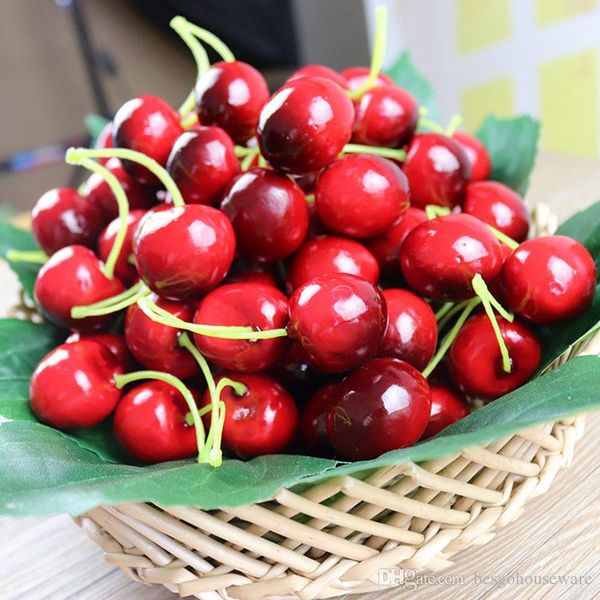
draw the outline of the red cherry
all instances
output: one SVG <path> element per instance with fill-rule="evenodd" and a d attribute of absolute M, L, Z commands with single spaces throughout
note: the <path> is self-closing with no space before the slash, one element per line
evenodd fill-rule
<path fill-rule="evenodd" d="M 174 142 L 183 132 L 177 112 L 163 100 L 157 96 L 143 95 L 130 100 L 120 107 L 113 119 L 113 141 L 116 146 L 126 148 L 140 152 L 157 161 L 160 165 L 165 166 Z M 127 161 L 123 161 L 124 168 L 140 183 L 150 185 L 158 185 L 159 181 L 154 174 L 141 165 Z"/>
<path fill-rule="evenodd" d="M 319 171 L 314 171 L 299 175 L 292 175 L 295 181 L 305 194 L 310 194 L 314 192 L 319 174 Z"/>
<path fill-rule="evenodd" d="M 510 323 L 496 314 L 502 337 L 507 347 L 512 370 L 508 373 L 503 370 L 501 353 L 491 324 L 486 314 L 482 313 L 473 316 L 468 319 L 451 346 L 448 356 L 449 373 L 456 386 L 467 395 L 491 399 L 499 397 L 517 388 L 531 378 L 538 368 L 541 358 L 541 347 L 532 330 L 523 323 L 516 321 Z"/>
<path fill-rule="evenodd" d="M 411 204 L 424 208 L 427 205 L 434 204 L 451 208 L 462 203 L 470 175 L 470 168 L 467 156 L 459 144 L 447 136 L 434 133 L 425 133 L 414 136 L 408 148 L 407 156 L 403 166 L 404 172 L 408 178 L 411 192 Z"/>
<path fill-rule="evenodd" d="M 469 214 L 494 227 L 515 241 L 520 242 L 526 239 L 529 229 L 529 214 L 521 197 L 510 188 L 498 182 L 486 181 L 468 184 L 466 196 L 463 206 L 463 212 Z"/>
<path fill-rule="evenodd" d="M 254 374 L 224 373 L 217 381 L 227 377 L 246 386 L 246 392 L 240 397 L 230 387 L 226 387 L 221 394 L 221 399 L 225 404 L 225 419 L 222 438 L 223 449 L 242 458 L 252 458 L 260 455 L 280 453 L 288 447 L 294 436 L 298 423 L 298 412 L 293 398 L 282 386 L 273 379 L 264 375 Z M 210 403 L 210 396 L 206 391 L 202 400 L 206 406 Z"/>
<path fill-rule="evenodd" d="M 410 287 L 419 294 L 437 300 L 463 300 L 473 296 L 471 281 L 478 272 L 486 282 L 491 282 L 499 275 L 503 262 L 503 252 L 499 242 L 483 223 L 474 217 L 464 214 L 449 214 L 449 215 L 430 220 L 416 227 L 408 236 L 402 246 L 400 260 L 403 275 Z"/>
<path fill-rule="evenodd" d="M 65 341 L 65 344 L 76 342 L 81 340 L 97 342 L 109 349 L 116 358 L 123 371 L 126 372 L 133 370 L 135 368 L 136 362 L 125 342 L 125 338 L 121 335 L 117 334 L 102 332 L 83 334 L 76 332 L 70 335 Z"/>
<path fill-rule="evenodd" d="M 133 251 L 132 246 L 132 241 L 135 229 L 140 221 L 145 215 L 147 211 L 141 210 L 134 210 L 128 213 L 126 234 L 122 249 L 117 259 L 115 266 L 115 273 L 118 278 L 126 284 L 130 284 L 139 276 L 136 267 L 129 261 Z M 109 223 L 99 236 L 98 241 L 98 253 L 101 259 L 106 262 L 110 254 L 120 227 L 120 219 L 118 218 Z"/>
<path fill-rule="evenodd" d="M 338 388 L 339 400 L 329 411 L 327 425 L 329 440 L 338 454 L 347 460 L 361 460 L 374 458 L 385 452 L 414 445 L 422 435 L 428 423 L 431 407 L 431 392 L 427 381 L 414 367 L 403 361 L 393 358 L 377 358 L 364 364 L 342 381 Z"/>
<path fill-rule="evenodd" d="M 321 388 L 312 396 L 302 412 L 300 423 L 300 434 L 304 450 L 313 455 L 322 456 L 326 456 L 332 453 L 332 449 L 327 432 L 327 417 L 329 412 L 337 402 L 339 397 L 338 388 L 338 382 L 327 385 Z"/>
<path fill-rule="evenodd" d="M 284 328 L 288 321 L 288 300 L 277 288 L 253 283 L 235 283 L 221 286 L 205 296 L 200 303 L 194 317 L 194 322 L 198 324 L 226 326 L 242 326 L 251 327 L 257 331 Z M 288 347 L 288 341 L 286 337 L 258 341 L 223 339 L 195 334 L 194 339 L 196 345 L 204 356 L 222 368 L 235 371 L 250 372 L 260 371 L 270 367 L 283 357 Z"/>
<path fill-rule="evenodd" d="M 401 289 L 387 289 L 382 292 L 386 302 L 388 317 L 388 322 L 379 356 L 392 356 L 404 360 L 419 370 L 423 370 L 430 361 L 435 352 L 437 344 L 437 324 L 435 315 L 429 304 L 410 291 Z"/>
<path fill-rule="evenodd" d="M 150 381 L 136 386 L 127 392 L 119 402 L 114 416 L 113 427 L 115 438 L 128 453 L 140 462 L 148 464 L 183 459 L 193 457 L 197 452 L 196 434 L 194 426 L 187 425 L 185 418 L 189 408 L 180 392 L 172 386 L 160 381 Z M 200 395 L 194 390 L 190 390 L 196 400 L 200 402 Z"/>
<path fill-rule="evenodd" d="M 57 188 L 48 191 L 41 196 L 32 210 L 32 232 L 38 243 L 46 253 L 51 255 L 58 250 L 67 246 L 74 245 L 94 246 L 99 233 L 103 225 L 103 218 L 100 212 L 93 202 L 78 194 L 76 190 L 69 188 Z"/>
<path fill-rule="evenodd" d="M 75 306 L 92 304 L 106 299 L 123 292 L 125 288 L 118 278 L 108 279 L 102 271 L 102 264 L 92 251 L 82 246 L 68 246 L 55 253 L 41 268 L 36 279 L 34 289 L 35 297 L 40 308 L 45 317 L 59 327 L 85 332 L 101 328 L 113 319 L 113 314 L 76 319 L 71 317 L 71 309 Z"/>
<path fill-rule="evenodd" d="M 325 226 L 338 233 L 361 238 L 379 235 L 388 230 L 409 206 L 409 195 L 408 180 L 399 167 L 387 159 L 376 156 L 355 154 L 346 156 L 335 161 L 323 171 L 318 180 L 315 192 L 315 202 L 318 214 Z"/>
<path fill-rule="evenodd" d="M 426 214 L 422 209 L 417 208 L 410 206 L 397 220 L 392 227 L 382 234 L 369 240 L 364 241 L 366 247 L 375 257 L 379 265 L 381 272 L 386 275 L 396 275 L 399 271 L 399 258 L 402 245 L 409 233 L 418 225 L 428 220 Z"/>
<path fill-rule="evenodd" d="M 187 203 L 204 204 L 214 205 L 218 203 L 223 193 L 231 180 L 239 171 L 239 164 L 235 154 L 234 145 L 227 133 L 218 127 L 199 127 L 194 130 L 183 133 L 175 142 L 168 160 L 167 169 L 180 190 Z"/>
<path fill-rule="evenodd" d="M 342 88 L 331 80 L 320 78 L 301 78 L 288 83 L 272 96 L 261 112 L 257 130 L 257 137 L 261 152 L 271 165 L 280 170 L 292 173 L 299 174 L 317 170 L 330 164 L 340 153 L 346 143 L 350 140 L 354 118 L 354 109 L 352 103 Z"/>
<path fill-rule="evenodd" d="M 107 149 L 113 147 L 113 126 L 112 122 L 108 122 L 102 129 L 96 140 L 94 147 L 97 149 Z M 105 158 L 97 159 L 100 164 L 106 164 L 110 159 Z"/>
<path fill-rule="evenodd" d="M 353 275 L 338 273 L 328 273 L 310 280 L 297 289 L 290 299 L 290 322 L 288 329 L 291 336 L 301 347 L 309 363 L 322 371 L 335 373 L 349 370 L 361 364 L 373 355 L 379 349 L 387 322 L 385 301 L 381 293 L 370 283 Z"/>
<path fill-rule="evenodd" d="M 289 388 L 293 390 L 297 389 L 300 395 L 304 394 L 309 386 L 313 386 L 316 384 L 322 384 L 328 377 L 316 369 L 307 362 L 304 352 L 299 344 L 292 342 L 287 353 L 272 370 L 274 377 L 283 383 Z"/>
<path fill-rule="evenodd" d="M 288 177 L 271 170 L 261 169 L 254 169 L 238 176 L 228 190 L 221 204 L 221 209 L 229 218 L 235 231 L 238 250 L 244 257 L 265 262 L 270 262 L 285 258 L 294 252 L 302 243 L 307 235 L 309 223 L 309 212 L 304 194 L 300 188 Z"/>
<path fill-rule="evenodd" d="M 523 242 L 506 261 L 502 273 L 502 283 L 509 309 L 530 322 L 545 324 L 573 318 L 588 309 L 593 300 L 596 284 L 596 270 L 593 258 L 585 247 L 574 239 L 564 236 L 555 235 L 536 238 Z"/>
<path fill-rule="evenodd" d="M 242 261 L 235 261 L 225 281 L 226 284 L 235 283 L 255 283 L 278 288 L 278 283 L 276 274 L 273 265 L 267 265 L 263 263 L 246 263 Z"/>
<path fill-rule="evenodd" d="M 438 434 L 442 430 L 465 417 L 469 414 L 469 407 L 465 401 L 458 395 L 447 387 L 439 385 L 431 385 L 431 412 L 428 425 L 421 439 L 426 439 Z"/>
<path fill-rule="evenodd" d="M 364 85 L 368 78 L 370 73 L 370 68 L 358 66 L 356 67 L 352 67 L 342 70 L 340 74 L 345 78 L 348 88 L 353 91 L 360 89 Z M 379 73 L 375 81 L 375 85 L 395 85 L 394 81 L 389 77 L 383 73 Z"/>
<path fill-rule="evenodd" d="M 489 179 L 492 168 L 491 160 L 485 145 L 477 138 L 463 132 L 457 132 L 452 136 L 455 141 L 459 143 L 467 156 L 471 169 L 471 174 L 470 181 L 475 182 Z"/>
<path fill-rule="evenodd" d="M 200 122 L 204 125 L 217 125 L 227 132 L 236 143 L 244 144 L 254 135 L 260 112 L 269 97 L 268 87 L 263 77 L 255 68 L 248 64 L 240 61 L 214 63 L 209 70 L 198 79 L 195 87 L 196 105 Z"/>
<path fill-rule="evenodd" d="M 362 95 L 356 106 L 356 116 L 352 142 L 374 146 L 398 148 L 409 142 L 416 130 L 419 117 L 419 106 L 413 96 L 402 88 L 392 85 L 382 85 L 370 89 Z"/>
<path fill-rule="evenodd" d="M 316 77 L 331 80 L 341 87 L 347 90 L 348 86 L 345 77 L 336 71 L 324 65 L 316 64 L 310 64 L 312 65 L 307 65 L 297 70 L 284 82 L 287 83 L 304 78 L 314 78 Z"/>
<path fill-rule="evenodd" d="M 198 296 L 217 286 L 224 279 L 233 260 L 235 249 L 235 237 L 231 224 L 225 215 L 216 209 L 205 205 L 187 205 L 183 207 L 172 207 L 166 210 L 154 211 L 140 223 L 134 235 L 133 248 L 140 274 L 149 287 L 165 298 L 177 300 Z"/>
<path fill-rule="evenodd" d="M 287 272 L 286 289 L 289 295 L 296 289 L 308 281 L 323 274 L 334 273 L 348 273 L 359 277 L 375 285 L 379 278 L 379 268 L 375 257 L 360 243 L 349 239 L 327 235 L 317 237 L 309 240 L 303 244 L 293 258 Z"/>
<path fill-rule="evenodd" d="M 198 374 L 199 368 L 196 361 L 188 350 L 180 346 L 178 342 L 180 333 L 177 329 L 151 320 L 135 303 L 129 307 L 126 313 L 124 332 L 126 342 L 128 347 L 137 360 L 145 367 L 149 369 L 163 371 L 182 379 L 190 378 Z M 161 308 L 181 319 L 190 322 L 194 313 L 194 307 L 187 303 L 164 300 L 154 296 L 150 298 Z"/>
<path fill-rule="evenodd" d="M 93 341 L 83 340 L 59 346 L 46 355 L 35 369 L 30 382 L 30 401 L 32 411 L 40 421 L 58 429 L 65 430 L 92 427 L 104 420 L 114 409 L 120 397 L 121 393 L 114 383 L 114 374 L 122 374 L 122 369 L 114 355 L 104 345 Z"/>

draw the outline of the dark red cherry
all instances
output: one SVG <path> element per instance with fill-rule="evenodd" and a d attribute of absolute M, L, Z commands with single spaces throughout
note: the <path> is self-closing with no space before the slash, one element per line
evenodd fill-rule
<path fill-rule="evenodd" d="M 502 282 L 508 307 L 521 317 L 531 322 L 544 324 L 573 318 L 586 310 L 592 303 L 596 286 L 596 270 L 593 258 L 585 247 L 577 241 L 565 236 L 556 235 L 531 239 L 522 243 L 507 260 L 502 271 Z"/>
<path fill-rule="evenodd" d="M 187 203 L 216 205 L 232 179 L 239 171 L 239 164 L 235 154 L 233 142 L 224 130 L 218 127 L 206 127 L 202 126 L 184 133 L 175 141 L 167 163 L 167 168 L 171 176 L 177 185 Z"/>
<path fill-rule="evenodd" d="M 217 286 L 225 277 L 232 262 L 235 251 L 235 237 L 231 224 L 225 215 L 217 209 L 203 205 L 187 205 L 183 207 L 172 207 L 166 210 L 154 211 L 140 223 L 134 235 L 133 248 L 139 271 L 143 279 L 152 290 L 166 298 L 177 300 L 198 296 Z"/>
<path fill-rule="evenodd" d="M 130 100 L 120 107 L 113 119 L 113 142 L 115 146 L 126 148 L 140 152 L 157 161 L 160 165 L 165 166 L 175 140 L 183 133 L 177 112 L 163 100 L 157 96 L 143 95 Z M 159 181 L 154 174 L 141 165 L 128 161 L 123 161 L 123 166 L 138 182 L 148 185 L 157 185 Z"/>
<path fill-rule="evenodd" d="M 316 186 L 316 183 L 319 175 L 319 171 L 314 171 L 299 175 L 294 175 L 293 177 L 296 182 L 305 194 L 309 194 L 313 193 Z"/>
<path fill-rule="evenodd" d="M 372 284 L 356 276 L 342 273 L 328 273 L 310 280 L 297 289 L 290 299 L 290 323 L 288 327 L 290 335 L 301 347 L 309 363 L 322 371 L 333 373 L 347 371 L 360 365 L 377 352 L 381 344 L 387 321 L 385 301 L 381 293 Z"/>
<path fill-rule="evenodd" d="M 265 285 L 277 288 L 279 287 L 275 266 L 271 264 L 257 263 L 250 263 L 243 261 L 234 261 L 231 269 L 225 281 L 226 284 L 235 283 L 253 283 Z"/>
<path fill-rule="evenodd" d="M 389 275 L 396 275 L 399 271 L 399 258 L 402 245 L 409 233 L 418 225 L 428 220 L 424 210 L 410 206 L 397 220 L 390 229 L 378 236 L 368 240 L 364 240 L 364 244 L 377 260 L 382 274 Z"/>
<path fill-rule="evenodd" d="M 207 325 L 252 327 L 256 331 L 285 328 L 288 322 L 288 300 L 277 288 L 253 283 L 236 283 L 221 286 L 207 294 L 200 302 L 193 321 L 198 324 Z M 270 367 L 284 356 L 288 348 L 288 341 L 286 337 L 255 341 L 224 339 L 194 334 L 195 344 L 205 357 L 224 369 L 245 372 L 258 372 Z"/>
<path fill-rule="evenodd" d="M 132 241 L 135 229 L 140 221 L 147 212 L 143 210 L 133 210 L 128 213 L 127 222 L 126 234 L 123 246 L 115 265 L 115 273 L 118 278 L 126 284 L 131 284 L 138 276 L 137 270 L 130 260 L 133 256 Z M 110 254 L 120 227 L 120 219 L 116 218 L 107 225 L 98 238 L 98 253 L 102 261 L 106 262 Z"/>
<path fill-rule="evenodd" d="M 471 169 L 471 174 L 470 181 L 475 182 L 489 179 L 492 168 L 491 160 L 488 152 L 485 146 L 480 140 L 475 137 L 463 132 L 457 132 L 451 137 L 461 145 L 469 161 Z"/>
<path fill-rule="evenodd" d="M 466 196 L 462 209 L 464 213 L 469 214 L 494 227 L 509 237 L 518 242 L 525 240 L 528 234 L 530 221 L 528 212 L 522 198 L 510 188 L 500 183 L 491 181 L 483 181 L 475 183 L 468 184 Z"/>
<path fill-rule="evenodd" d="M 178 344 L 180 332 L 174 328 L 151 320 L 135 303 L 127 309 L 124 327 L 125 339 L 128 347 L 136 359 L 145 367 L 153 370 L 164 371 L 182 379 L 186 379 L 196 376 L 199 372 L 198 364 L 189 351 Z M 185 321 L 191 321 L 194 314 L 194 307 L 189 303 L 170 301 L 151 296 L 158 307 Z"/>
<path fill-rule="evenodd" d="M 42 313 L 46 318 L 59 327 L 85 332 L 101 328 L 113 319 L 114 315 L 95 316 L 78 319 L 71 317 L 71 309 L 76 306 L 92 304 L 124 292 L 125 288 L 118 278 L 108 279 L 102 271 L 103 265 L 92 251 L 82 246 L 68 246 L 55 253 L 41 268 L 36 279 L 34 289 L 35 297 Z"/>
<path fill-rule="evenodd" d="M 426 429 L 422 436 L 423 440 L 434 436 L 447 427 L 467 416 L 470 413 L 468 404 L 457 394 L 449 388 L 441 385 L 431 385 L 431 412 L 428 424 Z"/>
<path fill-rule="evenodd" d="M 295 71 L 285 82 L 288 83 L 303 78 L 314 78 L 316 77 L 331 80 L 341 87 L 345 89 L 348 87 L 345 77 L 336 71 L 324 65 L 316 64 L 310 64 L 312 65 L 307 65 Z"/>
<path fill-rule="evenodd" d="M 419 108 L 418 104 L 412 95 L 398 86 L 380 85 L 365 92 L 357 103 L 354 130 L 352 137 L 352 142 L 374 146 L 398 148 L 406 144 L 413 136 L 417 126 L 419 115 Z"/>
<path fill-rule="evenodd" d="M 340 74 L 345 78 L 348 88 L 353 91 L 360 89 L 365 84 L 370 73 L 370 68 L 358 66 L 356 67 L 352 67 L 342 70 Z M 376 85 L 395 85 L 393 80 L 383 73 L 379 73 L 375 82 Z"/>
<path fill-rule="evenodd" d="M 470 167 L 467 156 L 459 144 L 447 136 L 435 133 L 426 133 L 415 135 L 408 147 L 407 156 L 403 166 L 404 172 L 408 178 L 411 192 L 411 204 L 423 208 L 427 205 L 433 204 L 452 208 L 462 203 L 470 176 Z"/>
<path fill-rule="evenodd" d="M 108 348 L 116 358 L 123 371 L 126 372 L 133 370 L 136 366 L 136 362 L 125 342 L 123 335 L 104 332 L 100 332 L 83 334 L 76 332 L 70 335 L 65 341 L 65 344 L 76 342 L 81 340 L 98 342 Z"/>
<path fill-rule="evenodd" d="M 209 70 L 198 79 L 195 87 L 196 105 L 200 122 L 204 125 L 217 125 L 227 132 L 236 143 L 244 144 L 255 135 L 255 131 L 260 112 L 269 97 L 268 87 L 263 77 L 255 68 L 248 64 L 240 61 L 214 63 Z"/>
<path fill-rule="evenodd" d="M 294 256 L 287 272 L 286 287 L 288 295 L 303 284 L 313 278 L 327 273 L 346 273 L 358 276 L 375 285 L 379 278 L 379 268 L 375 257 L 359 242 L 345 238 L 325 235 L 314 238 L 305 242 Z"/>
<path fill-rule="evenodd" d="M 328 384 L 321 388 L 312 396 L 302 412 L 300 423 L 300 433 L 303 449 L 312 455 L 325 456 L 332 454 L 332 449 L 327 432 L 327 417 L 329 412 L 337 402 L 340 397 L 338 391 L 338 382 Z"/>
<path fill-rule="evenodd" d="M 180 460 L 193 457 L 198 452 L 195 427 L 187 424 L 185 418 L 189 409 L 181 393 L 172 386 L 160 381 L 148 381 L 135 386 L 126 393 L 119 402 L 114 416 L 113 427 L 115 438 L 126 451 L 139 462 L 149 464 L 167 461 Z M 190 390 L 199 405 L 201 397 L 195 390 Z"/>
<path fill-rule="evenodd" d="M 349 460 L 361 460 L 374 458 L 385 452 L 414 445 L 422 435 L 428 423 L 431 409 L 431 392 L 427 381 L 414 367 L 403 361 L 393 358 L 376 358 L 362 365 L 341 382 L 338 388 L 339 400 L 329 411 L 327 423 L 328 437 L 336 452 L 342 457 Z"/>
<path fill-rule="evenodd" d="M 507 373 L 503 369 L 501 353 L 490 321 L 486 314 L 480 313 L 468 319 L 451 346 L 448 356 L 449 373 L 455 385 L 466 395 L 490 399 L 495 399 L 519 387 L 532 377 L 539 367 L 541 356 L 541 347 L 533 331 L 523 323 L 515 320 L 512 324 L 497 315 L 498 324 L 510 357 L 511 371 Z"/>
<path fill-rule="evenodd" d="M 72 245 L 94 246 L 104 222 L 101 213 L 95 204 L 72 188 L 57 188 L 45 192 L 39 199 L 33 209 L 31 225 L 33 234 L 39 244 L 46 253 L 50 255 L 62 248 Z"/>
<path fill-rule="evenodd" d="M 264 375 L 256 374 L 224 373 L 217 381 L 227 377 L 246 386 L 246 392 L 239 397 L 231 387 L 226 387 L 221 394 L 221 399 L 225 404 L 225 420 L 223 429 L 222 444 L 224 450 L 246 459 L 262 455 L 280 453 L 289 446 L 295 434 L 298 423 L 298 411 L 293 397 L 275 380 Z M 202 400 L 206 406 L 210 403 L 210 396 L 206 391 Z"/>
<path fill-rule="evenodd" d="M 107 149 L 113 147 L 113 126 L 112 122 L 108 122 L 102 129 L 96 140 L 94 147 L 97 149 Z M 106 164 L 110 159 L 105 158 L 97 159 L 100 164 Z"/>
<path fill-rule="evenodd" d="M 315 191 L 315 203 L 319 217 L 326 227 L 338 233 L 348 236 L 362 238 L 380 235 L 392 226 L 409 205 L 409 191 L 407 178 L 397 165 L 387 159 L 377 156 L 356 154 L 346 156 L 335 161 L 319 176 Z"/>
<path fill-rule="evenodd" d="M 236 237 L 238 251 L 247 259 L 271 262 L 285 258 L 297 250 L 307 236 L 309 221 L 309 212 L 304 194 L 298 185 L 286 176 L 271 170 L 257 168 L 240 175 L 235 179 L 226 193 L 221 204 L 221 209 L 231 221 Z"/>
<path fill-rule="evenodd" d="M 391 356 L 404 360 L 419 370 L 423 370 L 430 361 L 435 352 L 437 344 L 437 324 L 435 315 L 428 303 L 412 292 L 402 289 L 387 289 L 382 292 L 386 302 L 388 317 L 388 322 L 379 356 Z"/>
<path fill-rule="evenodd" d="M 287 353 L 272 370 L 273 376 L 287 387 L 293 391 L 298 390 L 300 396 L 304 395 L 308 389 L 309 390 L 316 385 L 320 385 L 330 378 L 316 369 L 308 363 L 304 352 L 299 344 L 292 342 Z"/>
<path fill-rule="evenodd" d="M 473 296 L 471 281 L 478 272 L 486 282 L 491 282 L 499 275 L 503 262 L 503 252 L 500 244 L 496 238 L 483 223 L 474 217 L 464 214 L 451 214 L 430 220 L 416 227 L 405 240 L 401 248 L 400 263 L 405 280 L 413 290 L 422 295 L 437 300 L 463 300 Z"/>
<path fill-rule="evenodd" d="M 121 395 L 114 382 L 114 375 L 122 373 L 122 368 L 113 354 L 104 345 L 93 341 L 84 340 L 59 346 L 47 354 L 36 368 L 31 378 L 29 396 L 32 411 L 41 422 L 61 430 L 67 430 L 92 427 L 104 420 L 114 409 Z"/>
<path fill-rule="evenodd" d="M 354 118 L 354 109 L 352 103 L 342 88 L 331 80 L 320 78 L 301 78 L 288 83 L 272 96 L 261 112 L 257 130 L 257 138 L 262 154 L 272 166 L 282 171 L 299 174 L 320 169 L 331 163 L 340 153 L 346 143 L 350 140 Z"/>

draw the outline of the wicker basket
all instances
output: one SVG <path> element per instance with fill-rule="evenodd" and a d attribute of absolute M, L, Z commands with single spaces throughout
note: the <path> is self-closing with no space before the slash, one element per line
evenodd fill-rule
<path fill-rule="evenodd" d="M 401 578 L 402 569 L 438 571 L 452 565 L 451 558 L 466 547 L 488 543 L 497 531 L 520 516 L 528 499 L 546 492 L 560 468 L 570 463 L 576 443 L 584 431 L 584 417 L 580 416 L 525 430 L 502 439 L 419 465 L 410 462 L 380 468 L 362 479 L 346 476 L 331 478 L 298 493 L 283 488 L 268 502 L 209 512 L 193 506 L 167 507 L 141 503 L 99 507 L 76 519 L 85 532 L 103 549 L 105 560 L 120 567 L 130 577 L 143 583 L 160 584 L 182 596 L 194 595 L 202 600 L 229 598 L 256 600 L 273 597 L 295 597 L 306 600 L 382 590 L 398 583 L 398 579 L 381 576 L 390 569 Z M 551 369 L 578 354 L 597 352 L 600 335 L 576 346 L 552 365 Z M 538 207 L 534 216 L 538 233 L 555 231 L 555 220 L 544 207 Z"/>

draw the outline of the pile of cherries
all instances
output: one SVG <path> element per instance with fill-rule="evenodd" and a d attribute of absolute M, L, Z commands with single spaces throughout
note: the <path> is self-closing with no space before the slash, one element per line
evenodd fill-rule
<path fill-rule="evenodd" d="M 200 74 L 192 100 L 178 112 L 157 96 L 141 96 L 124 103 L 101 134 L 94 149 L 71 149 L 66 160 L 94 171 L 79 190 L 62 188 L 44 193 L 33 210 L 31 229 L 48 258 L 34 283 L 39 311 L 69 337 L 41 361 L 31 380 L 31 408 L 40 421 L 65 431 L 92 427 L 113 415 L 114 436 L 136 461 L 149 463 L 193 457 L 218 466 L 222 453 L 243 458 L 289 451 L 353 460 L 371 458 L 434 435 L 469 412 L 468 399 L 492 400 L 524 384 L 539 369 L 541 350 L 534 326 L 571 319 L 590 307 L 596 283 L 594 260 L 580 243 L 563 235 L 527 239 L 531 219 L 521 198 L 505 185 L 488 180 L 492 166 L 484 144 L 466 133 L 443 131 L 423 118 L 414 97 L 374 68 L 353 67 L 339 73 L 321 65 L 306 66 L 293 74 L 271 97 L 261 73 L 223 52 L 225 58 Z M 185 43 L 202 31 L 179 21 Z"/>

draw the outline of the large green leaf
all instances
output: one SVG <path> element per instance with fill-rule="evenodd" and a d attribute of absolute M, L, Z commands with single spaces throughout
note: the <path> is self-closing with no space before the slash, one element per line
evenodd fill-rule
<path fill-rule="evenodd" d="M 600 271 L 600 201 L 595 203 L 586 209 L 575 214 L 560 226 L 557 230 L 557 234 L 569 236 L 580 241 L 590 252 L 596 263 L 597 270 Z"/>
<path fill-rule="evenodd" d="M 15 227 L 8 223 L 0 223 L 0 257 L 6 259 L 7 252 L 12 249 L 29 251 L 40 249 L 30 232 Z M 9 262 L 11 268 L 17 275 L 24 289 L 32 300 L 33 298 L 33 288 L 40 265 L 26 262 Z"/>

